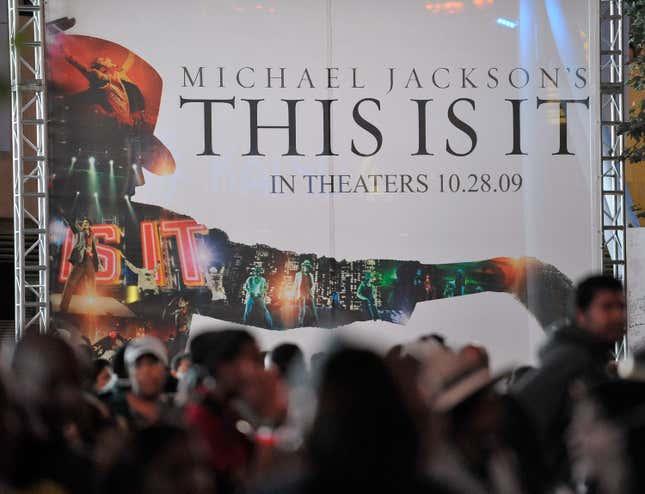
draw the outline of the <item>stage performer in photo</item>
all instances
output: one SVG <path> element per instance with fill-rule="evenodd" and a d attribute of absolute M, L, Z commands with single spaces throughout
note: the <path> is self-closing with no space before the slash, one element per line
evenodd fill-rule
<path fill-rule="evenodd" d="M 47 87 L 50 97 L 49 119 L 65 125 L 52 125 L 48 132 L 50 146 L 48 150 L 51 160 L 53 200 L 69 207 L 73 199 L 65 191 L 83 190 L 87 185 L 87 176 L 83 165 L 90 160 L 98 173 L 94 176 L 96 189 L 104 198 L 110 196 L 110 216 L 118 209 L 128 209 L 125 196 L 133 196 L 136 187 L 146 183 L 142 168 L 156 175 L 169 175 L 175 170 L 175 161 L 167 147 L 154 134 L 160 105 L 163 83 L 158 73 L 144 60 L 131 50 L 112 42 L 89 36 L 65 34 L 61 28 L 67 29 L 75 23 L 67 22 L 52 21 L 48 23 L 47 56 Z M 82 196 L 77 199 L 86 208 L 93 208 L 92 196 Z"/>
<path fill-rule="evenodd" d="M 456 290 L 454 281 L 450 281 L 446 283 L 446 284 L 443 291 L 443 298 L 450 298 L 456 296 Z"/>
<path fill-rule="evenodd" d="M 211 302 L 226 301 L 227 299 L 226 293 L 224 287 L 223 282 L 225 267 L 223 266 L 218 270 L 216 266 L 211 266 L 208 271 L 206 279 L 208 288 L 211 293 Z"/>
<path fill-rule="evenodd" d="M 88 67 L 81 63 L 67 51 L 64 51 L 65 60 L 79 71 L 88 82 L 89 88 L 81 95 L 92 107 L 95 111 L 114 118 L 122 125 L 131 126 L 142 122 L 141 112 L 144 107 L 143 95 L 139 89 L 129 78 L 127 72 L 130 67 L 134 62 L 134 55 L 130 52 L 121 66 L 116 65 L 109 57 L 96 57 Z"/>
<path fill-rule="evenodd" d="M 295 289 L 299 307 L 298 326 L 303 326 L 308 306 L 315 323 L 316 327 L 319 323 L 318 315 L 315 300 L 315 291 L 314 278 L 312 272 L 312 262 L 308 259 L 302 262 L 300 271 L 295 274 Z"/>
<path fill-rule="evenodd" d="M 454 296 L 462 296 L 466 294 L 466 288 L 465 273 L 463 269 L 458 269 L 456 273 L 455 280 L 455 292 Z"/>
<path fill-rule="evenodd" d="M 246 280 L 244 287 L 246 294 L 246 301 L 242 321 L 245 325 L 249 317 L 252 312 L 255 305 L 257 305 L 263 313 L 268 330 L 273 328 L 273 323 L 271 315 L 266 305 L 265 298 L 268 288 L 268 282 L 262 275 L 262 268 L 257 266 L 251 269 L 251 274 Z"/>
<path fill-rule="evenodd" d="M 72 223 L 64 218 L 64 220 L 73 233 L 73 237 L 72 250 L 68 260 L 72 265 L 72 269 L 64 287 L 60 308 L 60 312 L 67 312 L 74 292 L 82 281 L 85 281 L 88 295 L 94 296 L 96 291 L 96 283 L 95 278 L 97 270 L 102 269 L 102 264 L 98 257 L 96 247 L 96 241 L 92 229 L 90 220 L 86 217 L 80 222 Z"/>
<path fill-rule="evenodd" d="M 178 337 L 182 335 L 188 335 L 190 330 L 190 326 L 192 319 L 192 314 L 189 301 L 184 298 L 185 297 L 180 297 L 177 303 L 177 308 L 172 314 L 174 318 L 175 327 L 176 331 L 176 336 Z"/>
<path fill-rule="evenodd" d="M 363 310 L 368 317 L 373 320 L 379 320 L 379 315 L 374 296 L 374 287 L 371 278 L 371 274 L 366 272 L 363 276 L 362 280 L 357 289 L 357 297 L 360 299 Z"/>
<path fill-rule="evenodd" d="M 137 284 L 140 294 L 144 296 L 153 294 L 157 295 L 161 292 L 156 282 L 156 277 L 161 265 L 160 261 L 158 261 L 156 267 L 151 270 L 143 267 L 139 268 L 134 265 L 126 258 L 124 258 L 126 266 L 134 273 L 137 275 Z"/>
<path fill-rule="evenodd" d="M 423 296 L 424 296 L 423 300 L 432 300 L 434 297 L 434 289 L 433 291 L 431 276 L 428 274 L 426 274 L 425 277 L 423 284 Z"/>

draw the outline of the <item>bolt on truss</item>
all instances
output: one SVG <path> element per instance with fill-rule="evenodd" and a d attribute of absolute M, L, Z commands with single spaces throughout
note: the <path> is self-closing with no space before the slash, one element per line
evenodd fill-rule
<path fill-rule="evenodd" d="M 10 74 L 12 109 L 13 202 L 15 282 L 15 322 L 16 338 L 20 338 L 26 331 L 46 331 L 49 318 L 49 265 L 47 229 L 48 225 L 47 118 L 45 75 L 45 43 L 44 0 L 8 0 L 8 25 L 10 48 Z"/>
<path fill-rule="evenodd" d="M 626 282 L 626 232 L 625 187 L 624 136 L 618 134 L 618 125 L 625 121 L 626 114 L 624 68 L 626 63 L 625 26 L 622 7 L 622 0 L 600 0 L 600 96 L 601 170 L 602 230 L 603 264 L 604 271 Z M 627 354 L 627 338 L 616 347 L 617 358 L 625 358 Z"/>

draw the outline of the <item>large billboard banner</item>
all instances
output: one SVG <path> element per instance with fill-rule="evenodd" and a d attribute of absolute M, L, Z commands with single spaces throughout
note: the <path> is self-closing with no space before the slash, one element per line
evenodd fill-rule
<path fill-rule="evenodd" d="M 80 330 L 102 350 L 109 351 L 115 340 L 149 332 L 165 339 L 174 353 L 184 347 L 194 321 L 246 325 L 267 341 L 296 340 L 306 346 L 321 335 L 348 333 L 387 344 L 434 332 L 487 344 L 496 361 L 529 360 L 544 328 L 564 315 L 571 283 L 600 265 L 596 122 L 598 98 L 595 56 L 597 21 L 594 3 L 551 0 L 468 0 L 453 2 L 328 0 L 139 2 L 49 1 L 47 50 L 51 205 L 52 306 L 57 319 Z"/>

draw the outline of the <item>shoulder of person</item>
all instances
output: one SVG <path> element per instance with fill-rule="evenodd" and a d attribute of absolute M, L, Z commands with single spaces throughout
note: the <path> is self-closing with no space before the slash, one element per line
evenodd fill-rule
<path fill-rule="evenodd" d="M 310 491 L 310 479 L 302 474 L 298 474 L 286 478 L 263 480 L 262 482 L 254 483 L 248 489 L 248 494 L 303 494 Z"/>
<path fill-rule="evenodd" d="M 572 358 L 577 361 L 577 360 L 586 358 L 587 350 L 592 342 L 592 336 L 585 331 L 574 326 L 568 325 L 555 330 L 550 336 L 540 351 L 540 357 L 543 362 Z"/>
<path fill-rule="evenodd" d="M 554 367 L 558 369 L 560 373 L 574 372 L 578 369 L 584 368 L 593 359 L 590 353 L 585 347 L 569 341 L 564 341 L 553 345 L 544 350 L 540 355 L 541 367 Z"/>
<path fill-rule="evenodd" d="M 447 494 L 462 494 L 444 482 L 427 473 L 419 475 L 413 485 L 413 492 L 420 493 Z"/>
<path fill-rule="evenodd" d="M 104 403 L 106 404 L 113 416 L 129 417 L 131 414 L 127 399 L 127 390 L 115 389 L 108 395 L 103 398 Z"/>

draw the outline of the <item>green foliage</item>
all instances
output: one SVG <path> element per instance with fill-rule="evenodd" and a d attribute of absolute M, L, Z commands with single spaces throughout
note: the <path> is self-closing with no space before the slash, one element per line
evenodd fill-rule
<path fill-rule="evenodd" d="M 623 11 L 624 15 L 628 16 L 630 20 L 630 29 L 629 40 L 632 45 L 637 49 L 645 47 L 645 0 L 623 0 Z"/>
<path fill-rule="evenodd" d="M 9 62 L 9 53 L 5 53 L 0 63 L 0 101 L 10 97 L 10 85 Z M 19 52 L 25 42 L 29 41 L 29 30 L 22 31 L 17 34 L 14 39 L 10 40 L 10 44 L 16 46 Z"/>
<path fill-rule="evenodd" d="M 633 52 L 633 57 L 629 66 L 630 77 L 627 84 L 637 91 L 645 91 L 645 0 L 623 0 L 623 13 L 629 17 L 629 42 Z M 645 161 L 645 98 L 630 109 L 629 120 L 618 127 L 619 133 L 624 134 L 632 140 L 625 151 L 625 159 L 631 162 L 640 162 Z"/>

